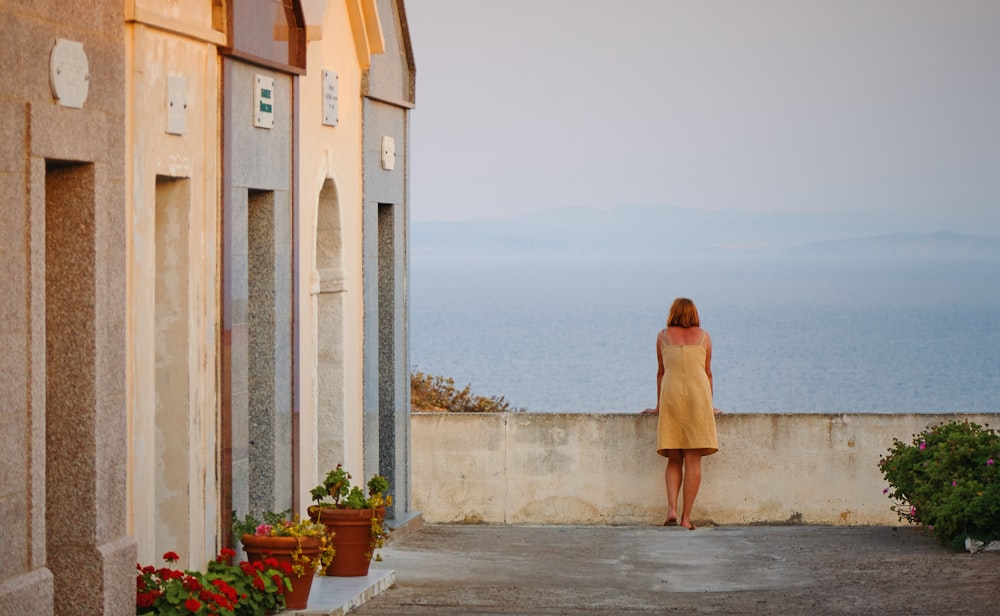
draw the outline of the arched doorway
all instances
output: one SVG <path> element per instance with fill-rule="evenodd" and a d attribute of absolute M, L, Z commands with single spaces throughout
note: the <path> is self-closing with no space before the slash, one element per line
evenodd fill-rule
<path fill-rule="evenodd" d="M 315 267 L 319 283 L 316 298 L 316 375 L 317 461 L 319 469 L 331 469 L 344 460 L 346 388 L 345 367 L 345 273 L 343 267 L 343 234 L 340 201 L 334 180 L 326 178 L 321 189 L 318 202 L 315 256 Z"/>

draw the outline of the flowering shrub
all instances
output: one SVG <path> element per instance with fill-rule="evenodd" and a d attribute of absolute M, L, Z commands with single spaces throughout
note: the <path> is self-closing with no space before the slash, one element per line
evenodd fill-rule
<path fill-rule="evenodd" d="M 236 565 L 232 564 L 233 550 L 223 549 L 214 561 L 209 564 L 207 573 L 177 570 L 169 567 L 137 566 L 136 614 L 205 616 L 210 615 L 235 616 L 258 616 L 284 607 L 282 589 L 289 586 L 290 568 L 271 559 L 262 563 L 251 563 L 243 561 Z M 169 565 L 180 559 L 175 552 L 166 552 L 162 557 Z"/>
<path fill-rule="evenodd" d="M 1000 470 L 997 463 L 1000 459 L 1000 434 L 991 429 L 969 422 L 955 422 L 930 427 L 916 436 L 910 444 L 895 439 L 887 457 L 880 459 L 879 467 L 890 486 L 883 491 L 896 502 L 891 506 L 901 520 L 926 526 L 933 535 L 945 543 L 970 537 L 985 541 L 1000 538 Z"/>

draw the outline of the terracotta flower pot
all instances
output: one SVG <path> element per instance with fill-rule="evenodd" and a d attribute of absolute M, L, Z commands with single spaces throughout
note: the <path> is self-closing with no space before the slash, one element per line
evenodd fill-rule
<path fill-rule="evenodd" d="M 367 575 L 373 550 L 371 531 L 372 519 L 375 512 L 371 509 L 346 509 L 309 507 L 309 515 L 312 520 L 324 524 L 329 531 L 336 553 L 331 564 L 326 570 L 326 575 L 331 576 L 354 577 Z"/>
<path fill-rule="evenodd" d="M 249 561 L 262 561 L 269 557 L 273 557 L 280 562 L 295 566 L 294 555 L 299 548 L 299 542 L 301 542 L 302 557 L 313 560 L 320 551 L 320 539 L 313 537 L 272 537 L 249 535 L 243 535 L 242 540 L 243 546 Z M 292 586 L 292 590 L 282 589 L 287 609 L 306 609 L 315 571 L 306 564 L 301 575 L 293 573 L 289 577 Z"/>

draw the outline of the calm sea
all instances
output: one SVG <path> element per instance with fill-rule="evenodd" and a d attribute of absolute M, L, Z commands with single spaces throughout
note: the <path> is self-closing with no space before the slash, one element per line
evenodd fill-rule
<path fill-rule="evenodd" d="M 458 386 L 469 384 L 477 395 L 502 395 L 513 405 L 534 412 L 636 412 L 655 404 L 655 336 L 664 324 L 671 301 L 678 296 L 691 297 L 698 306 L 703 326 L 712 334 L 715 405 L 729 412 L 922 412 L 1000 412 L 1000 262 L 965 260 L 866 260 L 774 257 L 676 259 L 624 258 L 566 259 L 449 259 L 414 255 L 411 264 L 411 365 L 415 370 L 454 378 Z"/>

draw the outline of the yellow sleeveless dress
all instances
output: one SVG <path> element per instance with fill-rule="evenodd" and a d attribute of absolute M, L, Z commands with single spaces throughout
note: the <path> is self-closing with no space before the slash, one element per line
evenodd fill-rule
<path fill-rule="evenodd" d="M 718 452 L 718 443 L 711 388 L 705 369 L 707 350 L 703 347 L 704 335 L 699 343 L 694 345 L 680 345 L 668 344 L 665 335 L 658 339 L 664 368 L 658 404 L 657 453 L 666 457 L 668 449 L 700 450 L 703 456 Z"/>

